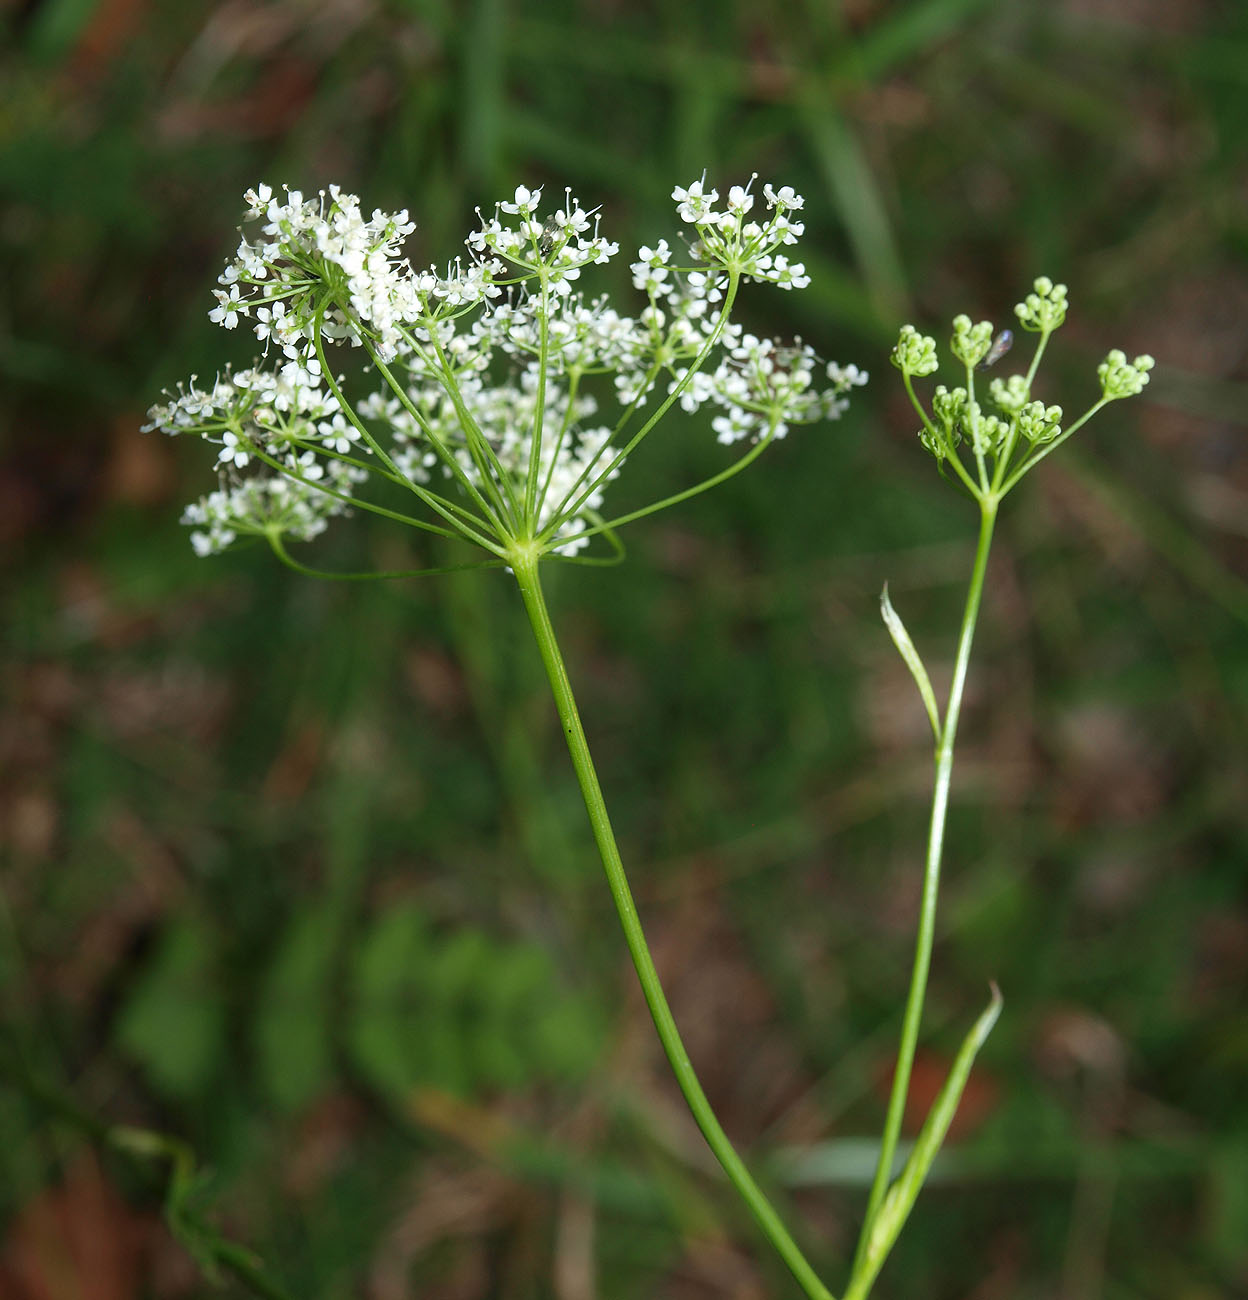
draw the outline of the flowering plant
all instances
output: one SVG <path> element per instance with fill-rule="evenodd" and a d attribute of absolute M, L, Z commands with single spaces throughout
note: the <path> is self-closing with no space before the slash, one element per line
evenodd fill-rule
<path fill-rule="evenodd" d="M 792 425 L 839 416 L 849 390 L 867 378 L 854 367 L 822 366 L 809 345 L 757 338 L 729 318 L 741 282 L 759 280 L 790 290 L 809 283 L 803 267 L 779 251 L 800 237 L 802 199 L 788 187 L 764 186 L 767 216 L 754 221 L 752 187 L 734 187 L 721 207 L 717 192 L 699 181 L 673 192 L 692 237 L 682 259 L 665 240 L 640 249 L 631 270 L 646 305 L 631 317 L 578 290 L 582 273 L 619 252 L 569 190 L 553 210 L 543 211 L 542 192 L 521 186 L 469 235 L 465 253 L 443 269 L 414 270 L 401 251 L 413 225 L 406 212 L 362 214 L 358 199 L 335 188 L 310 200 L 295 190 L 278 199 L 267 185 L 247 193 L 248 218 L 263 223 L 222 272 L 213 319 L 229 330 L 249 321 L 270 360 L 199 385 L 194 378 L 151 412 L 151 427 L 202 437 L 216 446 L 221 486 L 185 511 L 196 552 L 211 555 L 246 537 L 262 537 L 284 555 L 286 540 L 309 541 L 349 508 L 370 509 L 431 533 L 466 540 L 494 557 L 483 563 L 512 564 L 516 553 L 573 557 L 622 524 L 693 495 L 741 469 Z M 745 454 L 713 479 L 614 520 L 602 516 L 605 488 L 676 401 L 689 413 L 709 404 L 719 442 L 749 444 Z M 352 400 L 326 354 L 335 343 L 362 350 L 372 367 L 374 387 Z M 405 490 L 423 510 L 420 519 L 381 506 L 364 495 L 380 479 Z M 618 415 L 604 417 L 593 381 L 611 376 Z"/>
<path fill-rule="evenodd" d="M 468 236 L 465 252 L 444 268 L 413 269 L 401 249 L 413 226 L 406 212 L 363 214 L 358 199 L 333 187 L 313 199 L 263 186 L 246 194 L 249 220 L 262 223 L 222 273 L 211 318 L 229 330 L 246 320 L 264 345 L 265 359 L 200 387 L 194 377 L 152 410 L 150 427 L 199 437 L 215 447 L 220 486 L 185 511 L 193 548 L 205 556 L 258 537 L 295 570 L 321 574 L 291 557 L 286 543 L 315 539 L 333 518 L 357 507 L 484 552 L 486 559 L 385 574 L 326 574 L 337 578 L 414 576 L 463 567 L 506 567 L 515 578 L 540 652 L 622 928 L 655 1026 L 687 1104 L 722 1167 L 808 1297 L 831 1300 L 829 1292 L 732 1146 L 707 1101 L 671 1014 L 640 923 L 538 574 L 545 559 L 604 564 L 619 556 L 618 527 L 716 486 L 747 466 L 794 425 L 839 417 L 866 373 L 821 360 L 807 344 L 758 338 L 730 318 L 740 286 L 751 281 L 795 290 L 809 283 L 804 267 L 783 252 L 802 235 L 802 199 L 789 187 L 762 186 L 767 211 L 754 218 L 753 184 L 732 187 L 724 201 L 702 178 L 672 192 L 688 236 L 679 254 L 666 239 L 639 250 L 630 272 L 645 305 L 633 317 L 578 289 L 582 273 L 619 252 L 569 190 L 554 207 L 543 205 L 542 192 L 521 186 Z M 1007 354 L 1013 335 L 957 316 L 951 346 L 966 382 L 934 390 L 929 415 L 912 382 L 939 369 L 935 340 L 906 325 L 891 356 L 919 416 L 921 442 L 979 504 L 981 525 L 948 701 L 942 717 L 922 659 L 884 590 L 883 618 L 918 687 L 936 739 L 933 802 L 914 967 L 883 1138 L 845 1300 L 863 1300 L 897 1238 L 951 1122 L 976 1054 L 1000 1012 L 998 993 L 975 1023 L 903 1167 L 893 1169 L 928 975 L 955 735 L 998 507 L 1021 478 L 1108 402 L 1143 390 L 1153 359 L 1111 352 L 1100 368 L 1101 399 L 1066 428 L 1061 408 L 1032 398 L 1033 383 L 1049 338 L 1067 314 L 1066 288 L 1042 277 L 1015 311 L 1022 329 L 1040 335 L 1027 373 L 990 382 L 988 412 L 976 397 L 975 376 Z M 614 518 L 604 512 L 606 489 L 632 454 L 676 403 L 689 414 L 709 406 L 718 442 L 746 449 L 716 475 Z M 372 382 L 354 399 L 330 360 L 332 348 L 359 349 Z M 595 553 L 599 537 L 615 554 Z"/>
<path fill-rule="evenodd" d="M 691 1111 L 724 1169 L 809 1295 L 829 1295 L 715 1119 L 679 1036 L 642 931 L 539 579 L 543 558 L 602 564 L 620 556 L 617 528 L 709 489 L 745 468 L 792 426 L 840 416 L 867 375 L 854 367 L 820 362 L 810 345 L 756 337 L 730 318 L 740 285 L 751 280 L 792 291 L 809 283 L 804 267 L 783 252 L 801 237 L 803 200 L 791 187 L 763 185 L 765 212 L 754 218 L 753 183 L 732 187 L 724 200 L 702 179 L 672 191 L 687 238 L 680 254 L 666 239 L 639 250 L 630 272 L 645 305 L 631 317 L 578 290 L 582 273 L 619 252 L 569 190 L 553 209 L 543 205 L 542 191 L 519 187 L 466 239 L 466 251 L 444 268 L 414 269 L 401 250 L 413 226 L 406 212 L 363 214 L 358 198 L 333 187 L 312 199 L 262 186 L 246 194 L 248 220 L 262 223 L 223 271 L 211 318 L 229 330 L 248 320 L 265 349 L 265 360 L 200 386 L 194 377 L 152 409 L 148 428 L 196 436 L 215 446 L 220 485 L 184 512 L 196 553 L 209 556 L 248 539 L 265 539 L 282 561 L 303 572 L 334 577 L 412 577 L 464 567 L 508 567 L 516 579 L 542 657 L 625 938 L 664 1048 Z M 677 402 L 688 414 L 709 406 L 717 440 L 747 449 L 712 477 L 614 519 L 603 516 L 605 487 Z M 323 574 L 291 558 L 286 543 L 315 539 L 333 518 L 357 507 L 486 552 L 486 559 L 386 574 Z M 361 350 L 374 380 L 371 389 L 353 401 L 330 359 L 335 345 Z M 388 487 L 416 500 L 403 511 L 376 500 L 371 489 Z M 618 415 L 606 417 L 593 387 L 607 378 Z M 601 536 L 615 555 L 583 554 Z"/>
<path fill-rule="evenodd" d="M 1129 362 L 1120 350 L 1112 350 L 1097 369 L 1102 394 L 1085 413 L 1063 428 L 1063 408 L 1032 399 L 1032 388 L 1051 335 L 1066 321 L 1067 287 L 1041 275 L 1014 311 L 1022 330 L 1039 335 L 1026 373 L 991 379 L 988 388 L 993 411 L 985 410 L 976 396 L 976 375 L 999 362 L 1013 346 L 1012 330 L 995 331 L 990 321 L 974 323 L 964 314 L 954 317 L 950 350 L 962 370 L 963 384 L 934 388 L 930 415 L 915 392 L 912 379 L 934 374 L 940 366 L 936 340 L 904 324 L 891 356 L 921 423 L 919 438 L 944 472 L 946 465 L 979 507 L 980 527 L 948 697 L 942 717 L 926 668 L 885 588 L 880 599 L 883 619 L 918 688 L 936 740 L 933 791 L 915 955 L 882 1140 L 845 1300 L 865 1300 L 910 1211 L 951 1123 L 975 1057 L 1000 1014 L 1001 996 L 994 984 L 990 1002 L 966 1036 L 949 1075 L 899 1172 L 894 1167 L 930 967 L 956 733 L 999 506 L 1021 478 L 1111 401 L 1142 393 L 1155 360 L 1145 354 Z"/>

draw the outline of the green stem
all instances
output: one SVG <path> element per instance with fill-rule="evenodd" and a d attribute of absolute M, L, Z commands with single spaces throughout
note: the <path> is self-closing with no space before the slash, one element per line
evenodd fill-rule
<path fill-rule="evenodd" d="M 372 347 L 365 344 L 370 356 L 401 404 L 421 429 L 452 475 L 456 477 L 469 495 L 479 503 L 500 534 L 513 530 L 519 515 L 513 510 L 510 518 L 499 485 L 503 485 L 513 506 L 515 501 L 509 486 L 509 477 L 499 464 L 482 431 L 467 409 L 453 369 L 437 339 L 435 322 L 429 321 L 428 330 L 441 372 L 441 383 L 459 418 L 467 449 L 484 487 L 496 504 L 498 514 L 491 509 L 444 439 L 435 434 L 431 423 L 415 405 L 405 387 L 400 384 Z M 401 330 L 416 355 L 431 373 L 435 370 L 413 336 Z M 506 521 L 510 527 L 502 528 L 499 521 Z"/>
<path fill-rule="evenodd" d="M 463 536 L 463 532 L 457 533 L 425 521 L 396 512 L 332 488 L 317 480 L 310 479 L 284 464 L 258 447 L 253 447 L 252 455 L 285 477 L 342 502 L 354 509 L 359 509 L 391 519 L 410 527 L 429 532 L 454 540 Z M 487 546 L 486 542 L 480 542 L 481 546 Z"/>
<path fill-rule="evenodd" d="M 990 491 L 990 484 L 986 469 L 984 450 L 981 443 L 980 430 L 980 417 L 975 397 L 974 366 L 966 365 L 968 403 L 967 408 L 970 418 L 970 429 L 972 448 L 976 462 L 981 495 Z"/>
<path fill-rule="evenodd" d="M 978 499 L 980 494 L 978 489 L 963 465 L 956 448 L 943 437 L 931 420 L 915 392 L 911 377 L 908 373 L 902 372 L 903 383 L 911 403 L 934 444 L 944 445 L 946 449 L 946 458 L 965 485 L 972 496 Z"/>
<path fill-rule="evenodd" d="M 597 487 L 609 480 L 612 473 L 620 466 L 657 424 L 685 390 L 719 342 L 729 318 L 740 283 L 740 271 L 731 271 L 723 304 L 713 329 L 681 379 L 676 383 L 666 398 L 601 472 L 595 470 L 611 442 L 605 443 L 582 471 L 573 487 L 565 496 L 541 535 L 545 539 L 551 537 L 562 522 L 577 515 Z M 596 472 L 598 476 L 585 487 L 581 487 L 591 472 Z"/>
<path fill-rule="evenodd" d="M 497 568 L 504 563 L 501 559 L 408 570 L 349 572 L 326 571 L 304 565 L 290 556 L 282 540 L 281 533 L 270 528 L 265 535 L 277 558 L 286 566 L 303 575 L 325 580 L 345 581 L 390 580 L 440 575 L 472 569 Z"/>
<path fill-rule="evenodd" d="M 540 515 L 538 493 L 541 453 L 545 419 L 546 391 L 549 363 L 549 314 L 550 302 L 545 269 L 539 275 L 540 290 L 540 338 L 537 388 L 535 397 L 533 430 L 530 442 L 529 461 L 525 490 L 524 519 L 526 535 L 531 536 L 540 531 L 538 521 Z"/>
<path fill-rule="evenodd" d="M 1108 403 L 1109 399 L 1102 397 L 1086 412 L 1061 433 L 1061 435 L 1024 460 L 1003 484 L 999 495 L 1003 496 L 1015 486 L 1022 476 L 1050 454 L 1083 426 L 1094 415 Z"/>
<path fill-rule="evenodd" d="M 981 521 L 978 543 L 964 610 L 952 683 L 935 758 L 935 776 L 919 923 L 912 977 L 904 1013 L 897 1063 L 891 1090 L 878 1161 L 854 1263 L 855 1276 L 862 1265 L 871 1228 L 889 1185 L 902 1123 L 921 1019 L 933 946 L 943 844 L 957 728 L 999 502 L 997 497 L 989 496 L 981 500 Z"/>
<path fill-rule="evenodd" d="M 564 544 L 612 530 L 685 501 L 717 486 L 743 470 L 758 457 L 773 440 L 777 421 L 773 416 L 770 427 L 764 436 L 757 442 L 736 462 L 714 475 L 684 490 L 645 507 L 610 520 L 596 524 L 563 540 Z"/>
<path fill-rule="evenodd" d="M 321 318 L 318 314 L 314 336 L 315 346 L 325 380 L 345 415 L 380 461 L 406 484 L 417 497 L 446 521 L 458 535 L 468 537 L 482 548 L 501 555 L 497 546 L 486 539 L 483 533 L 450 513 L 438 494 L 431 492 L 415 481 L 402 475 L 394 461 L 378 443 L 347 400 L 334 376 L 324 351 L 321 335 Z M 485 529 L 492 527 L 494 520 L 475 520 Z"/>
<path fill-rule="evenodd" d="M 541 588 L 537 554 L 528 550 L 511 555 L 511 563 L 548 678 L 593 832 L 627 944 L 658 1035 L 688 1107 L 716 1158 L 764 1232 L 810 1300 L 833 1300 L 724 1133 L 701 1086 L 677 1028 L 647 944 L 617 846 L 572 689 Z"/>

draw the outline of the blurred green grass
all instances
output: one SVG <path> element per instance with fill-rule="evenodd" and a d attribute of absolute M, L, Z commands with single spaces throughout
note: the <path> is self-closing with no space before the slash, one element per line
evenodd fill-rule
<path fill-rule="evenodd" d="M 1115 409 L 1012 501 L 993 571 L 959 764 L 923 1079 L 934 1080 L 993 976 L 1007 999 L 944 1181 L 921 1204 L 879 1286 L 880 1296 L 1232 1297 L 1248 1286 L 1248 908 L 1245 351 L 1248 12 L 1233 3 L 718 3 L 426 2 L 160 6 L 136 0 L 46 0 L 0 8 L 0 558 L 5 576 L 0 720 L 4 1038 L 99 1115 L 183 1134 L 212 1173 L 212 1211 L 301 1296 L 613 1297 L 787 1294 L 785 1281 L 707 1166 L 650 1039 L 515 600 L 497 575 L 348 591 L 293 579 L 256 553 L 196 562 L 174 520 L 209 472 L 204 456 L 135 431 L 162 386 L 248 352 L 205 320 L 247 184 L 340 182 L 374 203 L 413 209 L 416 258 L 446 257 L 484 206 L 519 182 L 574 186 L 626 248 L 667 232 L 672 184 L 761 173 L 807 195 L 810 291 L 747 299 L 750 322 L 871 368 L 875 379 L 844 424 L 796 434 L 729 487 L 629 532 L 629 563 L 608 573 L 559 570 L 552 591 L 615 819 L 681 1024 L 728 1128 L 794 1205 L 803 1238 L 836 1286 L 863 1198 L 852 1140 L 877 1131 L 907 964 L 928 778 L 923 716 L 875 614 L 884 578 L 931 663 L 949 659 L 972 522 L 918 450 L 883 357 L 901 318 L 935 329 L 958 309 L 1001 319 L 1036 272 L 1067 279 L 1076 308 L 1045 380 L 1056 394 L 1091 392 L 1093 363 L 1111 345 L 1158 355 L 1148 403 Z M 67 1244 L 95 1232 L 126 1243 L 86 1295 L 209 1295 L 152 1221 L 152 1194 L 110 1165 L 104 1194 L 83 1174 L 82 1144 L 17 1092 L 0 1086 L 0 1277 L 17 1297 L 62 1296 L 29 1252 L 49 1214 Z M 705 429 L 675 422 L 617 488 L 620 508 L 718 464 Z M 327 566 L 396 559 L 394 535 L 358 520 L 322 543 Z M 421 961 L 386 958 L 407 917 Z"/>

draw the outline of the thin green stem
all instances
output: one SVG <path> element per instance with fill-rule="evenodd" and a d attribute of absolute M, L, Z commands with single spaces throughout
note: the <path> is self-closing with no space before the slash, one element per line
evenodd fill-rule
<path fill-rule="evenodd" d="M 651 386 L 663 369 L 663 364 L 655 362 L 646 373 L 637 393 L 617 420 L 609 436 L 591 459 L 583 466 L 558 507 L 550 513 L 555 522 L 553 529 L 549 521 L 543 531 L 543 536 L 550 536 L 567 516 L 566 505 L 594 473 L 602 458 L 613 445 L 644 402 Z M 592 495 L 592 486 L 588 495 Z"/>
<path fill-rule="evenodd" d="M 1012 489 L 1023 476 L 1027 472 L 1062 444 L 1108 403 L 1110 399 L 1102 397 L 1083 415 L 1062 432 L 1060 436 L 1023 461 L 1004 483 L 999 493 L 1002 497 Z"/>
<path fill-rule="evenodd" d="M 1043 330 L 1040 335 L 1025 380 L 1026 389 L 1029 397 L 1034 380 L 1051 335 L 1052 330 Z"/>
<path fill-rule="evenodd" d="M 538 531 L 538 487 L 546 405 L 546 391 L 549 361 L 549 291 L 544 269 L 540 274 L 540 333 L 538 373 L 528 470 L 526 477 L 524 519 L 532 533 Z"/>
<path fill-rule="evenodd" d="M 991 487 L 993 493 L 1000 495 L 1003 481 L 1010 462 L 1016 449 L 1020 431 L 1020 411 L 1015 410 L 1012 416 L 1007 435 L 998 454 L 995 459 Z"/>
<path fill-rule="evenodd" d="M 501 567 L 505 561 L 499 559 L 409 570 L 346 572 L 325 571 L 304 565 L 289 555 L 278 531 L 269 530 L 265 535 L 277 558 L 286 566 L 303 575 L 326 580 L 346 581 L 389 580 L 439 575 L 472 569 L 493 568 Z"/>
<path fill-rule="evenodd" d="M 980 493 L 961 461 L 955 447 L 951 446 L 934 425 L 916 394 L 909 374 L 903 371 L 902 376 L 904 386 L 913 407 L 917 413 L 934 444 L 946 446 L 946 459 L 955 470 L 972 496 L 978 500 Z"/>
<path fill-rule="evenodd" d="M 872 1226 L 890 1182 L 917 1043 L 933 946 L 943 844 L 957 729 L 970 656 L 981 601 L 999 500 L 991 495 L 981 501 L 981 521 L 976 553 L 963 615 L 952 683 L 935 758 L 935 775 L 921 905 L 912 976 L 904 1013 L 900 1044 L 877 1165 L 854 1263 L 855 1276 L 862 1266 Z"/>
<path fill-rule="evenodd" d="M 1017 445 L 1020 425 L 1019 411 L 1015 411 L 1012 421 L 1009 436 L 995 466 L 991 491 L 999 497 L 1004 496 L 1006 490 L 1003 486 L 1010 463 Z M 1040 336 L 1024 381 L 1028 401 L 1031 394 L 1031 387 L 1046 348 L 1051 331 L 1043 331 Z"/>
<path fill-rule="evenodd" d="M 469 453 L 492 496 L 499 501 L 499 508 L 512 533 L 516 532 L 522 519 L 522 508 L 511 473 L 503 467 L 484 431 L 465 403 L 462 390 L 456 379 L 456 371 L 438 337 L 439 320 L 426 311 L 425 328 L 442 374 L 442 386 L 455 408 Z M 410 331 L 400 325 L 400 333 L 431 374 L 434 368 L 418 341 Z M 404 392 L 399 397 L 417 419 L 426 427 Z"/>
<path fill-rule="evenodd" d="M 441 497 L 403 475 L 393 460 L 378 443 L 351 406 L 334 377 L 325 354 L 321 338 L 320 319 L 318 315 L 314 335 L 315 346 L 325 380 L 345 415 L 381 462 L 402 480 L 417 497 L 447 522 L 458 535 L 465 536 L 483 548 L 497 554 L 502 554 L 497 545 L 487 539 L 482 531 L 494 526 L 487 509 L 487 520 L 475 520 L 480 529 L 451 514 Z"/>
<path fill-rule="evenodd" d="M 521 510 L 510 472 L 504 469 L 486 435 L 464 401 L 462 390 L 457 381 L 455 369 L 438 339 L 437 330 L 438 321 L 426 314 L 426 328 L 441 373 L 442 387 L 454 406 L 464 436 L 465 444 L 491 497 L 497 501 L 501 517 L 505 519 L 511 532 L 515 531 L 521 518 Z M 427 355 L 411 332 L 400 326 L 400 333 L 429 372 L 435 370 Z M 433 441 L 440 443 L 427 423 L 415 408 L 406 392 L 396 387 L 401 401 Z"/>
<path fill-rule="evenodd" d="M 371 360 L 401 404 L 422 430 L 449 471 L 459 482 L 469 497 L 477 504 L 488 523 L 500 537 L 507 531 L 502 524 L 506 511 L 487 464 L 474 449 L 474 441 L 466 427 L 466 444 L 487 491 L 495 498 L 496 506 L 487 501 L 444 441 L 435 435 L 430 425 L 412 401 L 404 386 L 399 383 L 390 369 L 366 340 L 365 347 Z M 444 364 L 444 386 L 458 413 L 462 408 L 462 397 L 452 374 Z"/>
<path fill-rule="evenodd" d="M 765 435 L 754 444 L 746 454 L 725 469 L 690 487 L 650 505 L 604 522 L 598 523 L 569 537 L 566 541 L 574 541 L 594 536 L 605 531 L 617 528 L 685 501 L 717 486 L 743 470 L 758 457 L 774 438 L 777 421 L 774 417 Z"/>
<path fill-rule="evenodd" d="M 611 550 L 611 554 L 606 556 L 599 555 L 585 556 L 578 554 L 563 554 L 559 548 L 543 552 L 550 560 L 596 567 L 605 567 L 617 565 L 626 558 L 626 550 L 610 521 L 603 521 L 600 514 L 596 512 L 586 512 L 597 533 L 604 537 Z M 570 542 L 577 538 L 566 539 Z"/>
<path fill-rule="evenodd" d="M 317 480 L 310 479 L 300 474 L 253 444 L 252 453 L 258 460 L 276 470 L 283 476 L 321 493 L 343 502 L 352 508 L 356 508 L 388 518 L 414 528 L 452 539 L 463 536 L 463 530 L 456 532 L 375 504 L 334 489 Z M 495 547 L 481 540 L 480 544 L 501 554 Z"/>
<path fill-rule="evenodd" d="M 969 415 L 972 450 L 976 460 L 981 494 L 989 492 L 989 482 L 980 432 L 981 419 L 975 397 L 974 366 L 966 365 L 967 385 L 967 410 Z"/>
<path fill-rule="evenodd" d="M 394 461 L 375 439 L 370 431 L 358 417 L 335 378 L 324 348 L 323 339 L 323 320 L 325 311 L 329 304 L 325 300 L 314 319 L 313 342 L 322 375 L 344 414 L 360 434 L 366 444 L 389 470 L 400 478 L 404 478 Z"/>
<path fill-rule="evenodd" d="M 576 516 L 597 487 L 607 480 L 657 424 L 689 385 L 693 377 L 701 368 L 719 341 L 729 317 L 740 283 L 740 272 L 730 272 L 722 308 L 714 326 L 700 350 L 667 397 L 614 457 L 606 468 L 572 501 L 578 489 L 574 486 L 565 496 L 540 536 L 546 537 L 552 534 L 563 521 Z M 604 445 L 578 478 L 578 484 L 588 475 L 591 466 L 595 467 L 610 443 Z"/>
<path fill-rule="evenodd" d="M 689 1109 L 717 1160 L 763 1230 L 810 1300 L 833 1300 L 831 1296 L 734 1149 L 711 1109 L 682 1041 L 648 947 L 617 846 L 572 689 L 540 585 L 537 554 L 531 549 L 512 555 L 512 566 L 543 662 L 625 939 L 661 1042 Z"/>
<path fill-rule="evenodd" d="M 578 368 L 568 368 L 568 379 L 567 404 L 553 452 L 549 458 L 548 466 L 539 490 L 538 501 L 544 503 L 547 497 L 560 454 L 568 438 L 573 423 L 578 393 L 583 372 Z M 540 508 L 535 518 L 540 518 Z"/>

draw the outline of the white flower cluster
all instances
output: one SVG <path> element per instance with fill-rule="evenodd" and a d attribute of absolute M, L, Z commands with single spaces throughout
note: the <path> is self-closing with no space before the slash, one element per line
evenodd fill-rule
<path fill-rule="evenodd" d="M 186 506 L 181 521 L 193 528 L 189 538 L 196 554 L 202 557 L 216 554 L 228 548 L 240 535 L 263 536 L 272 533 L 308 542 L 325 530 L 329 518 L 349 512 L 344 499 L 355 481 L 351 468 L 339 462 L 316 468 L 315 479 L 304 480 L 284 475 L 249 478 L 231 482 L 223 481 L 219 489 Z"/>
<path fill-rule="evenodd" d="M 324 530 L 328 518 L 345 513 L 351 487 L 369 478 L 366 470 L 341 457 L 354 450 L 360 433 L 344 419 L 337 398 L 322 390 L 316 371 L 291 362 L 275 373 L 257 368 L 224 373 L 208 388 L 197 387 L 195 375 L 165 402 L 152 408 L 146 428 L 197 435 L 217 447 L 217 465 L 223 479 L 220 489 L 187 508 L 182 521 L 198 528 L 190 538 L 198 555 L 220 552 L 241 535 L 262 535 L 273 530 L 307 541 Z M 239 475 L 250 468 L 249 478 Z"/>
<path fill-rule="evenodd" d="M 226 267 L 211 318 L 229 330 L 245 319 L 266 348 L 281 351 L 276 365 L 225 373 L 204 389 L 193 379 L 152 410 L 150 427 L 197 435 L 216 446 L 218 465 L 237 479 L 187 512 L 201 554 L 219 549 L 240 535 L 278 530 L 307 538 L 354 500 L 356 487 L 374 474 L 411 489 L 446 527 L 504 556 L 513 539 L 536 537 L 545 548 L 571 553 L 589 540 L 578 535 L 598 525 L 603 488 L 618 472 L 625 455 L 676 400 L 689 412 L 710 402 L 720 443 L 781 438 L 790 425 L 840 416 L 850 390 L 868 378 L 854 366 L 824 365 L 801 339 L 788 346 L 746 333 L 727 318 L 738 284 L 749 279 L 797 289 L 809 282 L 803 267 L 778 250 L 800 237 L 802 199 L 789 187 L 764 186 L 767 219 L 751 220 L 753 183 L 732 188 L 724 205 L 703 179 L 673 191 L 680 217 L 696 231 L 683 258 L 664 240 L 640 249 L 630 269 L 646 305 L 632 317 L 576 290 L 584 268 L 607 262 L 619 248 L 600 233 L 597 216 L 566 189 L 553 210 L 543 210 L 542 191 L 520 186 L 465 240 L 466 252 L 444 269 L 413 270 L 401 247 L 413 228 L 406 212 L 363 214 L 359 200 L 334 186 L 311 200 L 292 190 L 279 199 L 267 185 L 247 193 L 248 218 L 263 225 Z M 365 350 L 383 384 L 353 403 L 327 366 L 325 344 L 340 341 Z M 588 386 L 609 378 L 621 414 L 600 426 L 586 427 L 599 407 Z M 331 488 L 318 508 L 317 484 Z"/>
<path fill-rule="evenodd" d="M 813 348 L 798 339 L 790 346 L 735 330 L 725 358 L 713 372 L 698 374 L 682 396 L 682 404 L 689 410 L 695 409 L 704 395 L 725 411 L 711 420 L 719 443 L 729 445 L 747 438 L 784 438 L 790 425 L 839 418 L 848 408 L 848 391 L 868 383 L 868 374 L 853 365 L 824 364 L 823 371 L 831 386 L 820 390 L 815 387 L 815 374 L 821 363 Z"/>
<path fill-rule="evenodd" d="M 771 215 L 762 223 L 746 219 L 756 203 L 751 188 L 756 176 L 745 186 L 732 186 L 722 209 L 717 209 L 719 191 L 707 187 L 704 176 L 687 187 L 676 187 L 672 194 L 680 218 L 695 227 L 699 236 L 694 255 L 708 262 L 739 271 L 745 278 L 773 283 L 785 289 L 805 288 L 810 282 L 802 263 L 791 263 L 786 255 L 775 251 L 783 245 L 793 245 L 804 232 L 804 223 L 791 220 L 789 214 L 800 210 L 805 202 L 789 185 L 776 190 L 769 184 L 764 186 L 764 196 Z"/>
<path fill-rule="evenodd" d="M 499 202 L 491 219 L 482 218 L 482 228 L 468 237 L 468 248 L 478 254 L 492 253 L 522 270 L 540 274 L 546 287 L 556 295 L 568 294 L 583 266 L 604 263 L 618 251 L 618 245 L 607 240 L 598 233 L 598 221 L 594 213 L 585 211 L 570 190 L 565 190 L 564 205 L 544 219 L 538 218 L 543 190 L 518 186 L 511 201 Z M 515 222 L 503 222 L 502 216 L 516 217 Z"/>
<path fill-rule="evenodd" d="M 406 211 L 390 214 L 376 210 L 366 220 L 357 197 L 332 186 L 309 201 L 298 190 L 287 190 L 284 202 L 266 184 L 245 193 L 248 219 L 264 221 L 256 241 L 243 236 L 235 256 L 220 276 L 216 307 L 209 317 L 226 328 L 234 328 L 240 318 L 253 318 L 258 339 L 276 342 L 291 359 L 307 360 L 314 355 L 318 328 L 326 337 L 346 339 L 357 345 L 369 336 L 388 352 L 398 343 L 398 324 L 411 317 L 417 306 L 410 267 L 401 254 L 402 243 L 415 228 Z"/>

